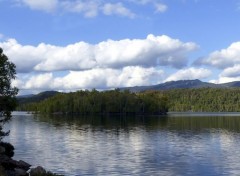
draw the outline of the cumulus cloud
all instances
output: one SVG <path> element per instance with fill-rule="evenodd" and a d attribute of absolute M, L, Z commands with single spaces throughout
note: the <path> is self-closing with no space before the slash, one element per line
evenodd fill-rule
<path fill-rule="evenodd" d="M 132 18 L 136 17 L 135 16 L 135 14 L 125 7 L 124 6 L 123 4 L 119 2 L 119 3 L 114 4 L 110 3 L 106 3 L 103 7 L 103 13 L 106 15 L 111 15 L 115 14 L 120 16 L 124 16 Z"/>
<path fill-rule="evenodd" d="M 51 73 L 46 73 L 44 74 L 40 74 L 36 76 L 33 76 L 25 83 L 24 88 L 29 89 L 37 89 L 46 88 L 48 87 L 49 88 L 53 86 L 51 85 L 53 78 L 53 74 Z"/>
<path fill-rule="evenodd" d="M 210 80 L 209 82 L 217 84 L 225 83 L 237 81 L 240 81 L 240 76 L 236 77 L 225 77 L 219 76 L 219 78 L 218 79 Z"/>
<path fill-rule="evenodd" d="M 152 67 L 150 68 L 145 68 L 137 66 L 135 67 L 131 66 L 129 67 L 125 67 L 122 69 L 102 69 L 98 68 L 89 70 L 81 71 L 70 71 L 66 76 L 60 77 L 54 77 L 52 73 L 43 73 L 32 76 L 26 79 L 19 78 L 12 83 L 21 89 L 35 89 L 44 90 L 48 89 L 63 90 L 92 89 L 93 88 L 102 89 L 122 87 L 129 86 L 144 85 L 148 85 L 158 82 L 162 81 L 164 73 L 163 71 Z"/>
<path fill-rule="evenodd" d="M 195 63 L 199 64 L 208 65 L 213 66 L 220 69 L 224 69 L 228 67 L 232 67 L 236 65 L 236 64 L 240 64 L 240 42 L 234 42 L 236 43 L 232 43 L 228 48 L 220 50 L 221 51 L 215 51 L 211 53 L 208 57 L 200 59 Z"/>
<path fill-rule="evenodd" d="M 210 53 L 208 57 L 202 58 L 198 60 L 197 60 L 195 64 L 199 64 L 206 65 L 222 70 L 223 71 L 219 74 L 218 79 L 214 80 L 211 80 L 211 82 L 216 83 L 223 83 L 235 81 L 240 81 L 240 42 L 234 42 L 236 43 L 232 43 L 229 47 Z"/>
<path fill-rule="evenodd" d="M 27 46 L 23 46 L 17 43 L 18 42 L 14 39 L 10 39 L 6 42 L 4 42 L 0 43 L 0 47 L 2 47 L 3 48 L 5 53 L 9 58 L 12 61 L 17 65 L 17 68 L 18 72 L 31 72 L 34 66 L 40 62 L 41 60 L 41 56 L 38 54 L 41 54 L 41 52 L 45 52 L 45 47 L 41 47 L 42 45 L 37 46 L 39 47 Z"/>
<path fill-rule="evenodd" d="M 75 70 L 73 71 L 86 70 L 96 68 L 122 68 L 128 66 L 157 67 L 155 66 L 169 66 L 177 68 L 180 68 L 186 65 L 188 60 L 187 55 L 198 47 L 196 44 L 190 42 L 184 43 L 179 40 L 171 38 L 165 35 L 161 36 L 148 35 L 146 39 L 125 39 L 117 41 L 111 40 L 104 41 L 94 45 L 84 42 L 80 42 L 63 47 L 41 43 L 37 46 L 23 45 L 19 44 L 16 40 L 12 39 L 4 42 L 0 42 L 0 46 L 8 56 L 17 66 L 17 72 L 47 71 L 54 71 Z"/>
<path fill-rule="evenodd" d="M 237 64 L 232 67 L 227 68 L 223 70 L 223 72 L 219 75 L 222 77 L 236 77 L 240 76 L 240 64 Z"/>
<path fill-rule="evenodd" d="M 224 83 L 236 81 L 240 81 L 240 64 L 237 64 L 232 67 L 229 67 L 225 69 L 219 74 L 218 79 L 214 80 L 211 80 L 211 82 L 216 83 Z"/>
<path fill-rule="evenodd" d="M 210 70 L 203 68 L 196 68 L 193 67 L 189 68 L 180 70 L 173 74 L 168 77 L 165 81 L 170 81 L 185 80 L 202 79 L 210 77 L 212 73 Z"/>

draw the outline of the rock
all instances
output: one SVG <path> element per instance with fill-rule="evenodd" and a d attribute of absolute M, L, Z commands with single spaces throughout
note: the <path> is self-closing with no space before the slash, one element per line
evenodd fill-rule
<path fill-rule="evenodd" d="M 18 176 L 26 176 L 29 174 L 26 172 L 27 171 L 20 168 L 15 168 L 15 175 Z"/>
<path fill-rule="evenodd" d="M 31 165 L 25 162 L 20 160 L 21 161 L 16 161 L 12 159 L 5 155 L 0 155 L 0 165 L 1 165 L 7 170 L 14 170 L 15 168 L 19 168 L 24 170 L 26 171 L 30 169 Z"/>
<path fill-rule="evenodd" d="M 35 168 L 32 168 L 30 171 L 30 175 L 33 176 L 43 175 L 47 173 L 45 169 L 43 167 L 39 166 Z"/>
<path fill-rule="evenodd" d="M 14 149 L 13 145 L 9 144 L 11 143 L 0 142 L 0 147 L 6 148 L 5 149 L 5 150 L 4 154 L 10 157 L 13 157 L 14 153 Z"/>
<path fill-rule="evenodd" d="M 15 171 L 13 170 L 7 170 L 5 171 L 6 175 L 4 176 L 16 176 Z"/>
<path fill-rule="evenodd" d="M 25 170 L 26 171 L 30 169 L 31 165 L 27 163 L 24 161 L 21 160 L 17 162 L 17 167 Z"/>
<path fill-rule="evenodd" d="M 12 159 L 5 155 L 0 155 L 0 162 L 1 166 L 2 166 L 7 170 L 13 170 L 16 166 L 16 161 L 12 160 Z"/>

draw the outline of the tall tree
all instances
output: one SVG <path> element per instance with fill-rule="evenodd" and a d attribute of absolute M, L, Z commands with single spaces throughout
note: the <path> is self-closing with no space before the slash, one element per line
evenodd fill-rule
<path fill-rule="evenodd" d="M 1 139 L 9 133 L 7 132 L 2 131 L 3 127 L 4 124 L 9 121 L 11 117 L 11 112 L 15 109 L 17 102 L 16 104 L 16 100 L 15 96 L 17 95 L 18 91 L 19 90 L 15 87 L 12 87 L 11 83 L 13 79 L 15 79 L 16 72 L 15 68 L 16 68 L 15 64 L 14 64 L 8 60 L 8 58 L 3 52 L 2 48 L 0 48 L 0 141 L 3 140 Z"/>

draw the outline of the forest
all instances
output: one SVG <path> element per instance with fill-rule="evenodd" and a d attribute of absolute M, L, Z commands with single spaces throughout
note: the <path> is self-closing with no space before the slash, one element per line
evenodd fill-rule
<path fill-rule="evenodd" d="M 164 114 L 169 111 L 180 112 L 185 112 L 189 111 L 194 112 L 240 112 L 240 88 L 193 88 L 191 89 L 179 89 L 156 91 L 152 91 L 150 90 L 139 93 L 134 93 L 126 90 L 121 92 L 119 89 L 100 92 L 96 90 L 88 91 L 80 91 L 68 93 L 59 93 L 54 96 L 40 102 L 26 103 L 20 103 L 17 110 L 41 112 L 42 113 L 65 113 L 88 114 Z"/>
<path fill-rule="evenodd" d="M 141 93 L 133 93 L 127 90 L 121 92 L 119 89 L 107 91 L 100 92 L 95 89 L 91 91 L 81 91 L 66 93 L 59 93 L 54 96 L 39 102 L 27 103 L 25 104 L 23 103 L 18 106 L 17 110 L 26 111 L 31 111 L 43 113 L 62 114 L 103 114 L 112 115 L 118 114 L 123 115 L 134 114 L 138 115 L 153 114 L 166 114 L 168 110 L 168 100 L 166 96 L 161 92 L 153 91 L 149 91 Z"/>
<path fill-rule="evenodd" d="M 195 112 L 240 112 L 240 89 L 238 88 L 200 88 L 198 89 L 177 89 L 165 91 L 165 95 L 168 97 L 169 101 L 169 111 L 182 112 L 190 111 Z"/>

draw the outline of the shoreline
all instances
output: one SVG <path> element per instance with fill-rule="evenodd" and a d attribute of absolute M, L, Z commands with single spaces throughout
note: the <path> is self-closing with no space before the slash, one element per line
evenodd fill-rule
<path fill-rule="evenodd" d="M 35 176 L 61 176 L 63 175 L 58 175 L 46 170 L 42 166 L 38 166 L 34 168 L 31 168 L 32 165 L 22 160 L 17 161 L 12 158 L 14 155 L 14 147 L 10 143 L 2 142 L 1 140 L 0 145 L 0 176 L 30 176 L 28 175 Z"/>

